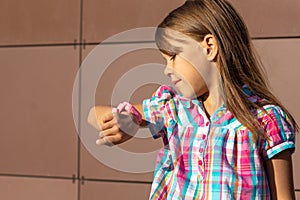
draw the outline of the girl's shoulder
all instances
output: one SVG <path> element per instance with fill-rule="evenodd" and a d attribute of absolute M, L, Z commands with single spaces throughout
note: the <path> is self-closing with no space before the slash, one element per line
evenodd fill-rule
<path fill-rule="evenodd" d="M 275 126 L 276 126 L 279 128 L 286 128 L 290 130 L 292 130 L 294 129 L 290 120 L 288 116 L 280 106 L 271 104 L 267 104 L 267 105 L 262 106 L 262 108 L 256 110 L 255 115 L 258 119 L 260 121 L 265 125 L 272 124 Z"/>
<path fill-rule="evenodd" d="M 277 128 L 282 128 L 290 130 L 294 130 L 293 129 L 292 123 L 284 109 L 278 105 L 273 104 L 269 103 L 269 101 L 260 97 L 253 92 L 251 90 L 246 84 L 243 88 L 244 93 L 247 95 L 249 101 L 250 101 L 256 104 L 260 108 L 253 108 L 252 112 L 254 116 L 258 119 L 258 121 L 262 123 L 263 126 L 273 124 L 272 127 L 279 126 L 281 126 Z"/>
<path fill-rule="evenodd" d="M 177 96 L 178 96 L 176 92 L 172 87 L 165 85 L 161 85 L 153 94 L 150 99 L 145 99 L 143 102 L 143 107 L 144 113 L 148 113 L 148 114 L 153 116 L 156 112 L 156 114 L 161 113 L 158 115 L 164 115 L 163 111 L 167 108 L 170 108 L 167 110 L 175 110 L 176 105 L 175 100 Z"/>
<path fill-rule="evenodd" d="M 161 85 L 153 94 L 151 98 L 147 101 L 150 102 L 155 102 L 156 104 L 167 105 L 175 109 L 175 108 L 184 107 L 189 108 L 193 106 L 194 105 L 198 107 L 202 105 L 199 101 L 198 99 L 192 99 L 184 97 L 183 95 L 179 93 L 173 88 L 169 86 L 165 85 Z"/>

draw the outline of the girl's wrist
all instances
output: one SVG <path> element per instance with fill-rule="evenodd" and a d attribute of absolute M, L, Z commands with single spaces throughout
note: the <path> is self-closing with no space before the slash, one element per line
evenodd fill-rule
<path fill-rule="evenodd" d="M 124 102 L 120 103 L 117 107 L 112 109 L 112 112 L 115 113 L 119 113 L 126 112 L 131 115 L 131 116 L 135 122 L 136 123 L 139 125 L 142 123 L 142 116 L 141 114 L 134 106 L 127 102 Z"/>

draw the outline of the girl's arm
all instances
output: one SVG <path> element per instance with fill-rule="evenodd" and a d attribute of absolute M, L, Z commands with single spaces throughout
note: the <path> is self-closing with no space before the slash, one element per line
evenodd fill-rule
<path fill-rule="evenodd" d="M 124 115 L 123 117 L 128 117 L 127 124 L 124 125 L 130 127 L 131 125 L 133 132 L 129 133 L 125 133 L 125 132 L 121 130 L 116 118 L 112 113 L 112 107 L 110 106 L 94 106 L 90 111 L 88 117 L 88 123 L 99 131 L 100 131 L 99 135 L 99 139 L 95 142 L 98 144 L 107 144 L 105 145 L 119 144 L 124 142 L 130 139 L 136 133 L 135 130 L 137 125 L 131 123 L 134 123 L 131 119 L 129 115 L 128 116 Z M 141 104 L 134 105 L 134 107 L 142 114 L 143 122 L 139 125 L 142 126 L 146 126 L 145 119 L 144 121 L 143 109 Z"/>
<path fill-rule="evenodd" d="M 293 181 L 293 174 L 292 163 L 291 152 L 290 150 L 286 150 L 278 154 L 271 159 L 266 161 L 266 167 L 272 199 L 277 200 L 294 200 L 295 198 L 294 186 Z"/>

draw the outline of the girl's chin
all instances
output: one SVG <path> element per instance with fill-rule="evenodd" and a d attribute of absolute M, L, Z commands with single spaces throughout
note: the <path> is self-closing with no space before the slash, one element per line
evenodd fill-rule
<path fill-rule="evenodd" d="M 198 98 L 198 97 L 203 95 L 207 93 L 206 91 L 200 92 L 195 92 L 195 90 L 194 90 L 189 87 L 184 87 L 186 88 L 180 87 L 176 87 L 176 90 L 184 97 L 189 99 L 193 99 Z"/>
<path fill-rule="evenodd" d="M 193 90 L 189 90 L 185 89 L 186 90 L 178 88 L 177 88 L 181 95 L 185 97 L 185 98 L 192 99 L 197 98 L 197 96 Z"/>

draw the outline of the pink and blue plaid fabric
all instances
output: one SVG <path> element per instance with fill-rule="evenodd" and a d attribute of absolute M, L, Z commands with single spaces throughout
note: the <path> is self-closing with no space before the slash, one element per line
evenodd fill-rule
<path fill-rule="evenodd" d="M 167 86 L 161 86 L 151 98 L 143 101 L 144 114 L 154 138 L 162 138 L 164 142 L 164 146 L 161 150 L 158 155 L 154 177 L 151 190 L 150 199 L 176 199 L 200 199 L 204 200 L 217 199 L 270 199 L 270 194 L 266 172 L 264 168 L 264 161 L 271 158 L 278 153 L 284 150 L 289 149 L 294 150 L 295 146 L 294 130 L 291 126 L 286 115 L 278 106 L 270 105 L 264 106 L 266 113 L 261 110 L 253 110 L 254 114 L 266 129 L 267 139 L 263 137 L 259 137 L 254 142 L 252 133 L 244 126 L 226 109 L 225 105 L 221 106 L 209 119 L 203 109 L 202 103 L 196 99 L 187 99 L 179 95 L 171 88 Z M 246 87 L 243 87 L 244 91 L 252 102 L 261 100 Z"/>

